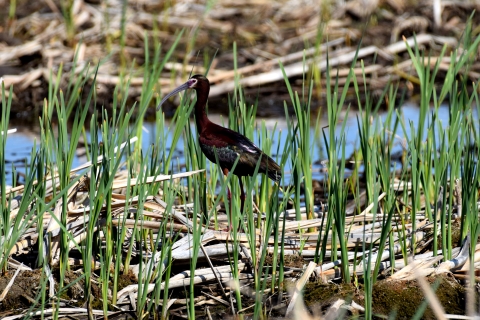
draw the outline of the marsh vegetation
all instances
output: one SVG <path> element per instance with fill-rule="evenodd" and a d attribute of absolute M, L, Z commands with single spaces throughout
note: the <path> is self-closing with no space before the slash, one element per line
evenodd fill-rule
<path fill-rule="evenodd" d="M 311 6 L 294 11 L 289 1 L 237 6 L 224 2 L 201 4 L 182 2 L 157 6 L 146 2 L 135 5 L 66 1 L 45 11 L 34 9 L 22 19 L 14 8 L 5 28 L 25 43 L 9 46 L 0 55 L 1 62 L 21 71 L 19 76 L 4 74 L 1 93 L 0 152 L 0 316 L 5 319 L 54 317 L 123 318 L 307 317 L 338 318 L 414 318 L 445 319 L 457 315 L 475 316 L 479 306 L 477 293 L 480 173 L 478 167 L 480 144 L 478 81 L 479 73 L 476 14 L 461 23 L 453 17 L 466 16 L 469 6 L 444 6 L 444 25 L 433 28 L 442 35 L 415 32 L 429 30 L 430 23 L 405 24 L 388 37 L 370 37 L 375 27 L 387 25 L 389 11 L 424 10 L 425 6 L 374 8 L 365 16 L 346 5 L 339 13 Z M 208 76 L 212 84 L 209 112 L 218 104 L 226 107 L 222 124 L 247 136 L 283 168 L 281 181 L 276 184 L 263 175 L 244 178 L 247 198 L 241 211 L 237 176 L 224 177 L 219 167 L 205 158 L 200 149 L 195 126 L 191 125 L 194 96 L 185 93 L 168 108 L 155 112 L 154 106 L 178 81 L 186 79 L 191 69 Z M 7 140 L 14 136 L 14 119 L 35 123 L 38 137 L 21 170 L 8 161 Z M 286 118 L 282 128 L 256 117 L 267 105 L 277 105 L 273 114 Z M 401 107 L 411 98 L 419 105 L 415 121 L 406 121 Z M 354 29 L 355 21 L 368 17 L 372 28 Z M 256 23 L 251 10 L 262 13 L 265 23 Z M 145 133 L 145 119 L 154 120 L 154 130 Z M 85 161 L 77 166 L 77 150 L 84 150 Z M 355 143 L 346 142 L 347 130 L 356 134 Z M 438 116 L 448 106 L 447 119 Z M 227 198 L 227 187 L 233 192 L 231 203 Z M 142 141 L 148 137 L 152 143 L 145 147 Z"/>

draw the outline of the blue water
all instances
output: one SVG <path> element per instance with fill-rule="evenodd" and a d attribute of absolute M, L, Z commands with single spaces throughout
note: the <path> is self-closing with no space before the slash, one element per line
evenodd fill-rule
<path fill-rule="evenodd" d="M 13 164 L 18 172 L 24 172 L 25 162 L 29 159 L 34 144 L 35 138 L 38 144 L 39 139 L 30 129 L 17 127 L 18 131 L 8 135 L 7 139 L 6 154 L 7 184 L 12 184 L 13 178 L 11 169 Z M 286 143 L 288 143 L 285 131 L 288 126 L 284 119 L 257 119 L 257 128 L 261 128 L 261 122 L 264 121 L 266 127 L 270 134 L 273 134 L 273 141 L 272 152 L 277 149 L 278 144 L 280 144 L 279 150 L 283 150 Z M 311 128 L 311 133 L 313 146 L 312 151 L 314 164 L 312 167 L 313 179 L 320 179 L 323 177 L 322 170 L 323 169 L 322 161 L 326 160 L 326 150 L 323 141 L 323 137 L 321 133 L 318 137 L 313 137 L 315 128 Z M 346 123 L 346 158 L 350 157 L 353 152 L 358 146 L 358 142 L 357 113 L 351 112 L 347 118 L 343 119 Z M 400 113 L 407 125 L 411 122 L 416 129 L 418 120 L 418 107 L 412 104 L 407 104 L 402 107 Z M 155 134 L 155 123 L 145 123 L 144 128 L 144 135 L 142 141 L 142 147 L 145 151 L 152 145 Z M 183 167 L 184 162 L 183 153 L 183 140 L 181 137 L 174 151 L 175 153 L 173 168 Z M 449 110 L 446 105 L 445 107 L 440 107 L 438 113 L 439 119 L 443 122 L 444 128 L 448 126 Z M 402 151 L 402 139 L 404 136 L 403 131 L 400 127 L 397 131 L 397 137 L 393 153 Z M 74 159 L 73 167 L 79 166 L 88 161 L 84 156 L 80 155 Z M 217 115 L 209 115 L 212 121 L 218 123 L 226 123 L 227 119 L 223 116 Z M 284 169 L 287 182 L 291 169 L 291 162 L 287 161 Z M 257 132 L 255 132 L 253 140 L 255 144 L 260 145 Z M 326 127 L 327 123 L 326 119 L 321 119 L 320 128 Z M 171 137 L 167 136 L 166 145 L 172 145 Z M 336 130 L 340 134 L 341 123 Z M 193 122 L 191 124 L 193 130 L 196 128 Z M 379 115 L 383 120 L 386 115 Z M 407 136 L 410 136 L 408 129 Z M 274 160 L 277 155 L 274 154 Z"/>

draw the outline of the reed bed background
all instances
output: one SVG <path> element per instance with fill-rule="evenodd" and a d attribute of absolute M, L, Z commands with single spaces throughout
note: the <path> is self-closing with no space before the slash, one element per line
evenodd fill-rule
<path fill-rule="evenodd" d="M 141 95 L 146 54 L 152 55 L 160 47 L 162 59 L 177 40 L 176 49 L 165 63 L 156 85 L 156 93 L 166 92 L 180 82 L 193 70 L 198 73 L 205 73 L 205 67 L 209 65 L 209 79 L 213 84 L 210 97 L 212 109 L 227 112 L 228 93 L 234 90 L 235 72 L 239 75 L 249 103 L 254 104 L 257 95 L 262 103 L 275 101 L 281 104 L 290 97 L 285 87 L 279 61 L 283 64 L 295 90 L 302 89 L 303 59 L 305 55 L 308 68 L 325 75 L 327 69 L 326 56 L 328 51 L 329 67 L 338 70 L 339 85 L 344 86 L 354 56 L 364 60 L 366 66 L 362 72 L 358 65 L 354 69 L 359 83 L 365 80 L 373 92 L 379 96 L 389 82 L 398 82 L 412 96 L 418 93 L 419 83 L 412 73 L 412 62 L 401 37 L 407 37 L 413 47 L 412 35 L 417 34 L 417 44 L 432 53 L 432 59 L 436 58 L 444 44 L 450 49 L 458 47 L 468 19 L 478 7 L 477 1 L 445 2 L 439 7 L 437 1 L 413 2 L 405 0 L 373 1 L 280 1 L 250 1 L 241 3 L 221 0 L 208 2 L 182 1 L 106 1 L 102 2 L 78 0 L 38 3 L 4 0 L 0 5 L 0 12 L 3 23 L 0 35 L 0 73 L 7 87 L 14 85 L 13 109 L 15 117 L 36 122 L 50 81 L 50 70 L 56 74 L 60 68 L 66 71 L 72 71 L 72 61 L 76 60 L 75 75 L 82 73 L 87 65 L 99 65 L 96 81 L 97 105 L 90 107 L 112 107 L 112 92 L 117 85 L 125 85 L 125 74 L 130 80 L 128 95 L 131 103 L 138 100 Z M 325 104 L 325 83 L 315 75 L 313 109 Z M 283 116 L 283 108 L 271 108 L 258 108 L 261 115 Z M 480 66 L 476 62 L 466 75 L 474 82 L 478 78 Z M 439 81 L 443 76 L 451 62 L 445 58 L 440 64 Z M 73 73 L 66 72 L 62 74 L 62 87 L 71 81 Z M 237 45 L 237 71 L 233 71 L 233 42 Z M 474 14 L 472 22 L 474 26 L 478 25 L 478 17 Z M 186 31 L 184 37 L 176 38 L 181 29 Z M 349 99 L 355 94 L 351 88 Z M 168 115 L 172 116 L 174 111 L 169 110 Z"/>
<path fill-rule="evenodd" d="M 257 318 L 276 316 L 299 318 L 307 316 L 301 302 L 321 283 L 351 285 L 355 290 L 309 304 L 308 309 L 321 318 L 404 318 L 409 310 L 409 317 L 447 319 L 454 313 L 473 317 L 477 313 L 478 221 L 480 176 L 477 165 L 480 140 L 478 122 L 478 38 L 473 17 L 463 26 L 462 37 L 412 36 L 382 48 L 362 45 L 348 47 L 345 34 L 334 38 L 328 22 L 319 28 L 318 18 L 326 12 L 312 5 L 312 14 L 286 52 L 297 46 L 306 46 L 301 52 L 266 54 L 263 44 L 253 48 L 269 58 L 244 66 L 246 53 L 230 42 L 221 48 L 231 48 L 231 71 L 218 70 L 216 56 L 197 42 L 207 30 L 235 31 L 241 41 L 254 41 L 255 31 L 213 22 L 239 14 L 248 15 L 248 9 L 223 2 L 203 6 L 202 17 L 191 18 L 176 5 L 157 8 L 163 14 L 133 15 L 126 1 L 115 8 L 118 14 L 89 20 L 101 6 L 75 0 L 51 13 L 24 20 L 23 30 L 32 30 L 41 48 L 34 51 L 8 50 L 7 62 L 40 52 L 40 61 L 51 63 L 15 78 L 3 76 L 0 147 L 1 205 L 0 238 L 0 267 L 7 282 L 0 294 L 3 319 L 52 317 L 135 318 L 250 316 Z M 252 139 L 257 129 L 255 142 L 283 167 L 288 163 L 292 169 L 277 186 L 261 175 L 244 180 L 248 195 L 244 212 L 240 212 L 236 176 L 223 177 L 219 168 L 203 157 L 189 119 L 194 104 L 187 93 L 168 122 L 164 112 L 155 113 L 155 143 L 146 150 L 141 148 L 144 120 L 173 82 L 188 75 L 197 51 L 201 53 L 195 70 L 215 80 L 211 95 L 229 92 L 227 125 Z M 46 85 L 38 123 L 40 135 L 21 179 L 7 187 L 5 149 L 10 129 L 10 113 L 20 91 L 42 85 Z M 283 104 L 288 126 L 282 133 L 288 143 L 281 145 L 272 139 L 274 132 L 255 119 L 260 103 L 247 103 L 249 88 L 281 81 L 287 96 Z M 385 310 L 377 293 L 378 286 L 415 280 L 423 295 L 411 311 L 398 303 Z M 352 105 L 357 108 L 358 142 L 352 155 L 346 154 L 345 121 Z M 418 126 L 404 121 L 401 106 L 409 92 L 419 92 Z M 312 153 L 314 143 L 324 145 L 325 179 L 316 182 L 312 177 L 312 164 L 320 156 Z M 280 26 L 296 13 L 286 4 L 263 4 L 275 9 Z M 452 302 L 433 291 L 446 286 L 452 291 L 461 291 L 464 300 Z M 85 144 L 88 162 L 75 169 L 72 165 L 76 150 Z M 229 209 L 243 231 L 224 232 Z M 329 125 L 321 128 L 315 102 L 319 100 Z M 175 160 L 174 149 L 182 138 L 185 163 Z M 438 109 L 446 104 L 450 107 L 447 124 L 438 118 Z M 404 59 L 385 68 L 386 58 L 404 55 Z M 19 31 L 23 21 L 11 18 L 8 28 Z M 89 43 L 98 34 L 92 30 L 101 30 L 102 46 Z M 185 28 L 174 35 L 163 33 L 162 22 L 169 29 Z M 228 203 L 225 190 L 231 185 L 233 203 Z M 26 303 L 15 305 L 14 291 Z M 56 52 L 45 43 L 64 46 Z M 129 42 L 133 33 L 141 46 Z M 35 33 L 35 24 L 46 27 Z M 139 8 L 154 10 L 143 2 Z M 184 53 L 183 62 L 178 62 L 179 52 Z M 266 30 L 260 36 L 274 37 Z M 167 146 L 167 134 L 174 141 Z M 182 3 L 192 9 L 197 4 Z"/>

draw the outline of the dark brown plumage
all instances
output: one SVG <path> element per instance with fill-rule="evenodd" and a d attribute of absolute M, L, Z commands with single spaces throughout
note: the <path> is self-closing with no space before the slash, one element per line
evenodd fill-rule
<path fill-rule="evenodd" d="M 205 110 L 210 88 L 209 80 L 205 77 L 201 75 L 194 75 L 185 83 L 175 89 L 164 97 L 157 108 L 158 111 L 160 107 L 170 96 L 191 88 L 195 90 L 197 94 L 197 100 L 195 106 L 195 116 L 200 145 L 202 151 L 209 160 L 216 163 L 215 153 L 217 154 L 218 162 L 221 167 L 224 174 L 227 175 L 232 168 L 238 156 L 239 160 L 233 172 L 239 179 L 241 194 L 241 210 L 243 211 L 245 196 L 241 176 L 253 176 L 258 161 L 260 161 L 259 172 L 265 174 L 271 179 L 277 182 L 281 180 L 281 168 L 274 160 L 263 152 L 253 143 L 249 139 L 237 132 L 227 128 L 218 125 L 210 121 L 207 116 Z M 228 194 L 230 198 L 230 192 L 228 189 Z"/>

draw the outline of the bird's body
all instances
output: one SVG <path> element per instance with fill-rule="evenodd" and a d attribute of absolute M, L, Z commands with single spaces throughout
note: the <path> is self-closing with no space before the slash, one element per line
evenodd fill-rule
<path fill-rule="evenodd" d="M 273 159 L 264 153 L 255 145 L 249 140 L 237 132 L 212 123 L 199 137 L 200 145 L 202 151 L 209 160 L 216 164 L 216 156 L 222 169 L 227 169 L 231 171 L 238 156 L 240 158 L 232 173 L 238 176 L 252 176 L 259 159 L 260 161 L 259 172 L 268 175 L 273 181 L 280 181 L 280 168 Z"/>
<path fill-rule="evenodd" d="M 201 149 L 207 158 L 214 163 L 218 163 L 226 176 L 232 169 L 238 157 L 240 158 L 232 173 L 238 176 L 241 189 L 241 209 L 243 212 L 243 206 L 245 197 L 241 177 L 253 175 L 258 162 L 260 161 L 259 172 L 265 174 L 271 179 L 278 182 L 281 178 L 281 168 L 272 158 L 267 155 L 246 137 L 235 131 L 218 125 L 210 121 L 207 116 L 205 110 L 210 88 L 209 82 L 207 78 L 201 75 L 195 75 L 184 84 L 175 89 L 164 97 L 157 108 L 158 109 L 170 96 L 190 88 L 195 89 L 197 94 L 197 100 L 195 106 L 195 115 L 198 135 Z"/>

